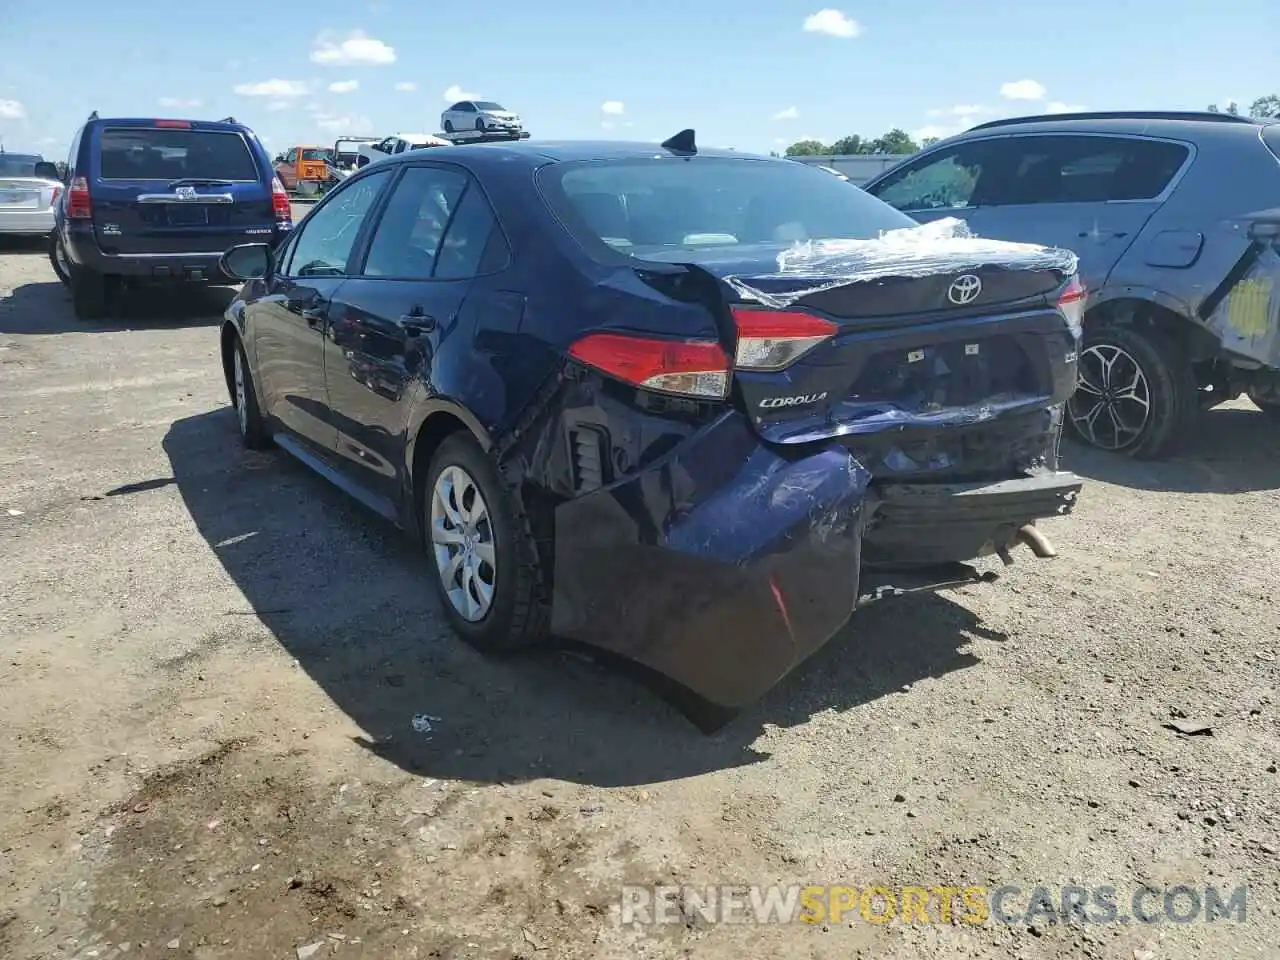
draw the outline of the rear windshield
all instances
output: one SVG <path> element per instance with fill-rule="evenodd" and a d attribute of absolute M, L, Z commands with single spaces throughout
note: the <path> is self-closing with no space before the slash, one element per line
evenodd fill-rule
<path fill-rule="evenodd" d="M 183 178 L 201 178 L 237 181 L 258 181 L 259 173 L 248 146 L 240 133 L 232 132 L 155 128 L 107 128 L 102 131 L 100 143 L 101 167 L 100 176 L 104 179 L 145 180 L 171 180 Z"/>
<path fill-rule="evenodd" d="M 35 173 L 35 165 L 43 160 L 42 156 L 35 155 L 13 154 L 0 153 L 0 176 L 21 177 L 33 177 Z"/>
<path fill-rule="evenodd" d="M 302 160 L 307 161 L 327 161 L 331 159 L 331 151 L 321 148 L 307 148 L 302 151 Z"/>
<path fill-rule="evenodd" d="M 572 162 L 547 165 L 538 172 L 545 197 L 588 248 L 601 241 L 621 253 L 639 256 L 759 243 L 783 243 L 826 238 L 857 239 L 877 237 L 882 231 L 917 225 L 915 221 L 849 183 L 819 169 L 796 162 L 725 158 L 657 158 Z"/>

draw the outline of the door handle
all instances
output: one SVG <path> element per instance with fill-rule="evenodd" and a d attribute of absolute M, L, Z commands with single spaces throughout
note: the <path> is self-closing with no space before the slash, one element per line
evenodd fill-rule
<path fill-rule="evenodd" d="M 416 313 L 403 315 L 399 319 L 399 325 L 408 337 L 416 337 L 421 336 L 434 330 L 437 324 L 435 318 L 421 314 Z"/>
<path fill-rule="evenodd" d="M 300 311 L 302 316 L 310 327 L 315 327 L 324 318 L 325 312 L 322 308 L 305 308 Z"/>

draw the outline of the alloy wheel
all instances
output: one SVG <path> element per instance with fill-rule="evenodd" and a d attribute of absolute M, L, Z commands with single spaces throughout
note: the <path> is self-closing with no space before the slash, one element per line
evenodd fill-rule
<path fill-rule="evenodd" d="M 1131 354 L 1115 344 L 1097 343 L 1082 350 L 1079 358 L 1077 389 L 1067 404 L 1067 412 L 1075 429 L 1091 445 L 1110 451 L 1120 451 L 1138 442 L 1147 426 L 1151 415 L 1151 390 L 1143 369 Z"/>
<path fill-rule="evenodd" d="M 468 622 L 478 622 L 486 616 L 493 604 L 496 581 L 496 550 L 494 529 L 489 509 L 474 478 L 463 468 L 455 464 L 442 470 L 433 487 L 430 510 L 430 537 L 437 569 L 446 593 L 456 612 Z"/>
<path fill-rule="evenodd" d="M 233 352 L 233 373 L 237 415 L 240 430 L 243 436 L 248 434 L 248 425 L 247 385 L 241 350 L 237 347 Z"/>

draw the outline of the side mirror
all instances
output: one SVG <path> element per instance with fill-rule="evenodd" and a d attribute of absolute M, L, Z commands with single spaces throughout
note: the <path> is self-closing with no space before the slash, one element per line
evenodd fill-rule
<path fill-rule="evenodd" d="M 270 245 L 261 243 L 249 243 L 231 247 L 220 258 L 219 266 L 224 274 L 236 280 L 245 281 L 264 277 L 270 272 L 272 265 L 272 257 Z"/>
<path fill-rule="evenodd" d="M 34 174 L 36 177 L 55 181 L 62 181 L 63 178 L 59 175 L 58 168 L 56 164 L 52 162 L 43 161 L 37 162 L 34 166 Z"/>

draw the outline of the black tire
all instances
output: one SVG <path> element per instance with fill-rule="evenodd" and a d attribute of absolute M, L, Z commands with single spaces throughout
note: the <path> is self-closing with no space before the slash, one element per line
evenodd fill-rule
<path fill-rule="evenodd" d="M 475 124 L 475 128 L 477 131 L 484 132 L 485 128 L 484 122 L 483 118 L 478 118 Z"/>
<path fill-rule="evenodd" d="M 73 266 L 70 271 L 69 283 L 75 315 L 81 321 L 97 320 L 106 317 L 112 306 L 113 295 L 117 292 L 118 283 L 114 278 L 110 278 L 78 266 Z"/>
<path fill-rule="evenodd" d="M 1100 403 L 1091 436 L 1087 419 L 1099 404 L 1098 393 L 1080 388 L 1067 404 L 1066 423 L 1074 437 L 1087 445 L 1141 460 L 1161 459 L 1173 453 L 1192 431 L 1199 412 L 1199 392 L 1190 361 L 1178 343 L 1156 331 L 1119 325 L 1109 325 L 1085 332 L 1079 359 L 1081 378 L 1098 388 L 1120 394 Z M 1130 393 L 1141 394 L 1145 391 L 1147 404 L 1145 420 L 1138 417 L 1139 403 L 1125 399 Z M 1108 404 L 1130 430 L 1122 432 L 1116 429 L 1107 409 Z M 1101 371 L 1104 359 L 1112 359 L 1111 381 L 1104 384 Z M 1124 389 L 1132 383 L 1133 391 Z"/>
<path fill-rule="evenodd" d="M 259 451 L 268 449 L 273 445 L 259 408 L 253 376 L 241 340 L 236 336 L 232 346 L 232 366 L 231 370 L 232 404 L 237 416 L 239 431 L 243 445 L 250 450 Z"/>
<path fill-rule="evenodd" d="M 55 274 L 64 286 L 70 286 L 71 280 L 68 267 L 58 232 L 54 230 L 49 234 L 48 253 L 50 262 Z"/>
<path fill-rule="evenodd" d="M 452 120 L 446 119 L 443 126 L 444 132 L 449 133 L 455 132 L 453 130 Z"/>
<path fill-rule="evenodd" d="M 526 516 L 502 480 L 495 464 L 470 435 L 460 431 L 445 438 L 433 455 L 422 490 L 420 512 L 424 542 L 441 605 L 455 633 L 475 648 L 486 654 L 508 654 L 537 644 L 548 636 L 549 606 L 542 598 L 543 571 Z M 479 493 L 489 518 L 488 526 L 494 558 L 492 566 L 477 562 L 477 577 L 483 577 L 485 569 L 492 578 L 492 598 L 487 610 L 477 619 L 468 619 L 458 610 L 445 587 L 441 564 L 446 563 L 433 540 L 432 504 L 438 480 L 450 468 L 460 468 Z"/>
<path fill-rule="evenodd" d="M 1261 412 L 1280 422 L 1280 391 L 1273 390 L 1265 392 L 1256 388 L 1250 388 L 1247 392 L 1248 397 Z"/>

